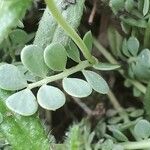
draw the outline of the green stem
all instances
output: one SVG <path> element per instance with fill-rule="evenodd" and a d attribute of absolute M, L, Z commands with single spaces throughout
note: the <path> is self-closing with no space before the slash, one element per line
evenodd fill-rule
<path fill-rule="evenodd" d="M 133 142 L 128 142 L 120 144 L 122 146 L 123 146 L 124 149 L 129 150 L 127 149 L 132 150 L 142 149 L 146 149 L 150 148 L 150 139 L 141 141 Z"/>
<path fill-rule="evenodd" d="M 146 93 L 146 87 L 142 84 L 139 82 L 135 80 L 130 80 L 132 79 L 127 78 L 130 82 L 130 84 L 131 82 L 133 86 L 134 86 L 140 91 L 144 94 Z"/>
<path fill-rule="evenodd" d="M 72 39 L 78 46 L 82 52 L 85 58 L 92 64 L 96 63 L 95 62 L 95 61 L 94 57 L 91 54 L 87 47 L 86 46 L 83 41 L 76 32 L 70 25 L 63 17 L 60 12 L 57 8 L 56 4 L 55 4 L 54 0 L 45 0 L 46 3 L 51 13 L 58 23 L 64 30 Z"/>
<path fill-rule="evenodd" d="M 117 60 L 101 45 L 96 39 L 94 39 L 94 43 L 95 47 L 99 50 L 108 61 L 113 64 L 118 64 Z M 146 91 L 146 87 L 142 84 L 139 82 L 135 80 L 129 79 L 125 76 L 124 72 L 121 68 L 120 70 L 118 70 L 121 75 L 125 78 L 129 80 L 132 85 L 134 86 L 140 91 L 141 91 L 144 95 Z"/>
<path fill-rule="evenodd" d="M 33 83 L 29 84 L 27 88 L 32 89 L 36 87 L 38 87 L 45 84 L 58 80 L 62 79 L 72 74 L 82 70 L 85 68 L 92 66 L 88 61 L 81 61 L 78 65 L 71 68 L 67 69 L 63 72 L 49 77 L 46 77 L 46 78 L 35 83 Z"/>
<path fill-rule="evenodd" d="M 128 116 L 126 112 L 119 103 L 117 99 L 111 90 L 110 90 L 107 95 L 108 95 L 109 99 L 114 107 L 117 111 L 119 114 L 123 119 L 125 123 L 129 122 L 129 120 Z"/>

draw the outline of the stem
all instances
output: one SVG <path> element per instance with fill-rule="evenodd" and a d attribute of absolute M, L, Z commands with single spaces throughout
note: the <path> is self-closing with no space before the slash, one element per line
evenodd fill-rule
<path fill-rule="evenodd" d="M 92 65 L 87 61 L 81 61 L 78 65 L 71 68 L 67 69 L 63 72 L 49 77 L 47 77 L 42 80 L 38 81 L 39 82 L 29 84 L 27 88 L 32 89 L 36 87 L 38 87 L 51 82 L 64 78 L 72 74 L 82 70 L 87 67 L 89 67 Z"/>
<path fill-rule="evenodd" d="M 94 39 L 94 43 L 95 47 L 99 50 L 110 63 L 114 64 L 118 64 L 117 60 L 101 45 L 96 39 Z M 140 91 L 144 94 L 146 93 L 146 87 L 142 84 L 139 82 L 135 80 L 129 79 L 125 76 L 124 71 L 121 69 L 117 71 L 125 78 L 128 79 L 133 86 L 134 86 Z"/>
<path fill-rule="evenodd" d="M 150 148 L 150 139 L 141 141 L 133 142 L 128 142 L 120 144 L 119 145 L 123 146 L 125 150 L 126 149 L 133 150 L 141 149 L 145 149 Z"/>
<path fill-rule="evenodd" d="M 74 97 L 71 98 L 76 102 L 74 103 L 76 103 L 86 112 L 89 117 L 91 117 L 93 115 L 93 111 L 84 103 L 78 98 Z"/>
<path fill-rule="evenodd" d="M 54 0 L 45 0 L 46 3 L 51 13 L 58 23 L 64 30 L 72 39 L 78 46 L 82 52 L 85 58 L 92 64 L 96 63 L 95 62 L 95 59 L 94 58 L 91 54 L 87 47 L 86 46 L 83 41 L 76 32 L 70 25 L 63 17 L 55 4 Z"/>
<path fill-rule="evenodd" d="M 127 78 L 130 82 L 131 84 L 132 82 L 132 86 L 133 85 L 140 91 L 144 94 L 146 93 L 146 87 L 142 84 L 139 82 L 135 80 L 132 80 Z"/>
<path fill-rule="evenodd" d="M 125 123 L 129 122 L 129 119 L 127 114 L 123 108 L 122 108 L 117 99 L 111 90 L 110 90 L 107 95 L 108 95 L 109 98 L 112 104 L 119 114 L 123 119 Z"/>
<path fill-rule="evenodd" d="M 119 128 L 120 131 L 122 131 L 126 130 L 135 126 L 139 120 L 138 118 L 137 120 L 129 122 L 126 123 Z"/>

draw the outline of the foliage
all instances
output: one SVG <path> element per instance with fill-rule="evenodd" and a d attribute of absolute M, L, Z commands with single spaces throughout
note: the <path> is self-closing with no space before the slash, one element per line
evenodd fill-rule
<path fill-rule="evenodd" d="M 3 90 L 0 90 L 0 113 L 1 117 L 0 126 L 0 131 L 3 136 L 2 137 L 6 138 L 7 142 L 6 143 L 10 142 L 8 143 L 11 145 L 11 149 L 19 150 L 30 149 L 36 149 L 38 150 L 43 149 L 43 148 L 48 150 L 50 145 L 49 141 L 46 135 L 37 115 L 32 116 L 27 118 L 13 113 L 6 107 L 5 102 L 6 98 L 12 94 L 11 92 L 7 92 Z M 7 143 L 6 146 L 8 145 Z"/>
<path fill-rule="evenodd" d="M 20 3 L 20 0 L 8 1 L 0 0 L 0 25 L 0 52 L 1 56 L 0 73 L 0 130 L 2 134 L 2 138 L 6 138 L 6 145 L 10 144 L 10 148 L 17 150 L 32 149 L 36 150 L 41 149 L 47 150 L 53 147 L 58 149 L 81 150 L 83 149 L 88 150 L 114 150 L 137 149 L 145 149 L 150 148 L 150 123 L 144 117 L 150 118 L 149 86 L 150 76 L 150 46 L 149 42 L 150 38 L 150 5 L 149 0 L 136 0 L 109 0 L 105 2 L 110 8 L 120 23 L 122 30 L 120 33 L 112 24 L 108 29 L 109 51 L 102 47 L 94 38 L 90 30 L 81 38 L 76 32 L 81 20 L 84 8 L 84 0 L 69 1 L 59 0 L 45 0 L 47 6 L 40 21 L 38 29 L 35 35 L 26 33 L 23 29 L 23 23 L 20 21 L 25 15 L 26 10 L 31 6 L 32 1 L 28 0 Z M 92 91 L 102 94 L 107 94 L 115 110 L 107 111 L 106 116 L 99 120 L 94 127 L 85 119 L 79 123 L 74 123 L 69 129 L 63 143 L 59 144 L 53 143 L 50 144 L 50 139 L 45 134 L 44 127 L 40 124 L 38 116 L 39 106 L 43 109 L 53 111 L 63 107 L 67 100 L 68 95 L 77 98 L 85 98 L 92 94 Z M 97 71 L 110 71 L 116 69 L 125 79 L 123 84 L 127 87 L 133 87 L 133 96 L 143 99 L 144 109 L 130 108 L 125 109 L 121 106 L 105 80 Z M 92 51 L 94 44 L 109 62 L 102 62 L 93 53 Z M 74 65 L 70 67 L 69 61 L 70 59 Z M 51 83 L 59 81 L 59 85 Z M 81 75 L 74 76 L 79 71 Z M 84 107 L 82 103 L 80 107 Z M 146 116 L 144 113 L 146 110 Z"/>
<path fill-rule="evenodd" d="M 23 17 L 25 15 L 26 9 L 30 6 L 32 1 L 31 0 L 27 0 L 22 3 L 21 1 L 17 0 L 12 1 L 6 0 L 8 1 L 1 0 L 0 3 L 1 8 L 0 11 L 0 22 L 1 26 L 0 31 L 1 35 L 0 33 L 0 42 L 1 42 L 6 38 L 10 31 L 13 27 L 19 26 L 19 25 L 21 21 L 20 21 Z"/>
<path fill-rule="evenodd" d="M 21 52 L 21 60 L 23 67 L 27 69 L 27 71 L 32 73 L 37 80 L 32 83 L 27 84 L 28 81 L 25 76 L 24 72 L 20 72 L 20 70 L 13 64 L 4 64 L 0 66 L 0 86 L 2 89 L 14 91 L 18 90 L 22 90 L 7 98 L 6 103 L 7 107 L 13 111 L 22 115 L 28 116 L 34 114 L 37 110 L 37 103 L 38 102 L 40 106 L 46 109 L 51 110 L 55 110 L 63 106 L 65 102 L 65 98 L 63 94 L 57 87 L 49 86 L 44 85 L 59 79 L 63 79 L 63 87 L 66 92 L 73 96 L 78 97 L 85 97 L 91 94 L 92 88 L 96 91 L 103 94 L 107 93 L 109 89 L 107 84 L 103 78 L 99 75 L 91 71 L 82 71 L 85 77 L 87 82 L 81 79 L 64 78 L 78 71 L 81 71 L 88 67 L 93 66 L 87 61 L 82 61 L 75 67 L 66 70 L 67 58 L 67 46 L 65 42 L 65 39 L 67 43 L 69 37 L 64 38 L 63 45 L 59 40 L 60 36 L 56 32 L 62 32 L 62 29 L 60 28 L 57 29 L 57 21 L 55 24 L 56 29 L 55 34 L 50 34 L 52 39 L 54 39 L 57 34 L 58 37 L 57 40 L 59 42 L 49 40 L 49 43 L 44 43 L 39 45 L 37 38 L 40 38 L 40 29 L 43 26 L 41 21 L 39 29 L 36 35 L 35 40 L 33 45 L 29 45 L 24 47 Z M 53 8 L 51 11 L 55 18 L 66 31 L 76 43 L 81 49 L 85 57 L 89 58 L 89 62 L 95 60 L 90 53 L 88 49 L 92 47 L 92 36 L 90 32 L 89 32 L 84 36 L 83 41 L 79 37 L 71 26 L 62 18 L 60 13 L 58 19 L 53 12 Z M 34 96 L 30 90 L 37 87 L 42 86 L 39 90 L 37 95 L 37 102 Z M 69 55 L 73 60 L 80 59 L 75 52 Z M 56 75 L 50 76 L 48 78 L 48 74 L 53 71 L 56 72 L 63 72 Z M 74 28 L 78 24 L 76 20 L 73 23 L 73 20 L 71 24 Z M 58 11 L 55 5 L 52 3 L 48 6 L 52 7 Z M 72 5 L 72 9 L 77 9 L 78 11 L 78 6 L 74 7 Z M 52 29 L 54 24 L 50 24 L 49 28 Z M 23 101 L 28 97 L 25 106 Z M 81 3 L 83 8 L 83 1 L 80 1 L 78 5 Z M 78 91 L 75 90 L 81 88 L 83 89 Z M 82 15 L 82 11 L 80 11 L 80 16 Z M 110 70 L 109 67 L 107 69 L 105 66 L 106 70 Z M 81 41 L 78 44 L 78 39 Z M 69 13 L 66 9 L 66 13 Z M 72 14 L 74 16 L 74 10 Z M 45 15 L 44 13 L 43 17 L 44 19 Z M 51 16 L 48 16 L 47 20 Z M 46 23 L 49 25 L 49 22 Z M 52 97 L 52 100 L 49 98 Z M 21 99 L 17 98 L 21 97 Z M 36 46 L 35 41 L 37 44 Z M 78 15 L 77 18 L 78 21 Z M 4 75 L 7 74 L 7 76 Z M 10 80 L 7 79 L 10 78 Z M 81 9 L 81 4 L 80 9 Z"/>

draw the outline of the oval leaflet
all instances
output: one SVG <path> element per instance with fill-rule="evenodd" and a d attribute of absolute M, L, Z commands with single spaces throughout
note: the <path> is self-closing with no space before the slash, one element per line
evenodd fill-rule
<path fill-rule="evenodd" d="M 63 81 L 63 87 L 66 92 L 70 95 L 75 97 L 79 97 L 80 98 L 89 96 L 92 92 L 92 89 L 90 85 L 85 81 L 80 79 L 74 78 L 64 78 Z"/>
<path fill-rule="evenodd" d="M 49 68 L 55 71 L 63 71 L 65 69 L 67 61 L 67 53 L 64 47 L 65 46 L 60 45 L 62 44 L 57 43 L 53 43 L 48 46 L 46 48 L 44 52 L 44 58 L 45 62 Z"/>
<path fill-rule="evenodd" d="M 22 89 L 26 87 L 27 86 L 27 82 L 24 75 L 19 71 L 17 67 L 11 64 L 4 64 L 0 66 L 0 88 L 5 89 L 3 90 L 8 90 L 13 91 Z"/>
<path fill-rule="evenodd" d="M 82 71 L 86 79 L 93 89 L 98 92 L 103 94 L 107 94 L 109 90 L 108 84 L 106 82 L 100 75 L 92 71 L 82 70 L 84 71 Z"/>
<path fill-rule="evenodd" d="M 32 115 L 37 111 L 38 107 L 38 105 L 35 97 L 32 92 L 28 89 L 26 89 L 21 91 L 20 91 L 10 96 L 6 99 L 6 104 L 8 108 L 16 113 L 17 113 L 24 116 L 28 116 Z"/>
<path fill-rule="evenodd" d="M 48 110 L 52 110 L 54 111 L 59 108 L 63 106 L 65 103 L 66 99 L 64 93 L 59 89 L 55 87 L 46 85 L 43 85 L 39 90 L 37 94 L 37 98 L 39 105 L 43 108 Z"/>

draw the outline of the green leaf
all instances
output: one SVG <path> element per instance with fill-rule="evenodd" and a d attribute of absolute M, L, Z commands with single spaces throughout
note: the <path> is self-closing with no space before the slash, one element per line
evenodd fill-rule
<path fill-rule="evenodd" d="M 30 116 L 26 117 L 15 114 L 11 112 L 8 109 L 5 104 L 5 100 L 10 96 L 11 92 L 3 91 L 5 90 L 0 89 L 0 112 L 3 116 L 3 120 L 0 125 L 0 129 L 1 133 L 6 139 L 11 146 L 12 149 L 17 150 L 24 150 L 26 149 L 31 150 L 31 149 L 42 150 L 40 149 L 49 150 L 50 148 L 50 144 L 44 129 L 37 115 Z"/>
<path fill-rule="evenodd" d="M 138 52 L 139 48 L 139 40 L 138 42 L 137 38 L 133 37 L 130 37 L 127 42 L 127 46 L 130 53 L 134 56 L 136 56 Z"/>
<path fill-rule="evenodd" d="M 85 70 L 83 71 L 82 71 L 86 79 L 93 89 L 98 92 L 104 94 L 108 93 L 109 89 L 108 85 L 104 79 L 98 74 L 92 71 L 89 71 Z"/>
<path fill-rule="evenodd" d="M 137 118 L 143 115 L 144 114 L 144 110 L 142 109 L 136 109 L 136 110 L 130 113 L 129 115 L 130 117 Z"/>
<path fill-rule="evenodd" d="M 32 92 L 28 89 L 26 89 L 21 91 L 20 91 L 10 96 L 6 99 L 6 104 L 8 108 L 16 113 L 17 113 L 24 116 L 28 116 L 32 115 L 37 111 L 38 107 L 38 105 L 35 97 Z"/>
<path fill-rule="evenodd" d="M 150 82 L 147 87 L 146 93 L 144 97 L 144 108 L 146 111 L 146 115 L 147 113 L 149 120 L 150 118 Z"/>
<path fill-rule="evenodd" d="M 122 41 L 122 37 L 119 33 L 114 27 L 110 26 L 108 29 L 108 39 L 112 53 L 115 55 L 113 56 L 119 57 L 117 56 L 121 56 L 120 49 L 121 49 Z"/>
<path fill-rule="evenodd" d="M 98 70 L 107 71 L 116 69 L 120 68 L 120 65 L 113 64 L 105 63 L 98 63 L 93 66 L 93 67 Z"/>
<path fill-rule="evenodd" d="M 21 54 L 21 60 L 24 66 L 30 71 L 36 75 L 42 77 L 46 77 L 46 76 L 48 72 L 48 68 L 45 63 L 44 60 L 44 50 L 38 46 L 34 45 L 27 45 L 29 46 L 25 46 L 22 51 Z"/>
<path fill-rule="evenodd" d="M 150 123 L 146 120 L 140 120 L 135 126 L 134 128 L 134 132 L 136 136 L 140 139 L 148 139 L 146 138 L 150 137 Z"/>
<path fill-rule="evenodd" d="M 121 122 L 122 120 L 123 119 L 119 116 L 115 117 L 111 117 L 108 121 L 109 124 L 116 124 Z"/>
<path fill-rule="evenodd" d="M 53 43 L 48 46 L 46 48 L 44 52 L 44 58 L 45 62 L 47 65 L 48 66 L 53 70 L 56 71 L 63 71 L 65 69 L 67 61 L 67 54 L 65 49 L 64 46 L 60 45 L 62 44 L 57 43 Z"/>
<path fill-rule="evenodd" d="M 32 0 L 27 0 L 23 1 L 17 0 L 0 0 L 0 26 L 1 24 L 0 31 L 0 43 L 7 37 L 12 28 L 16 27 L 19 23 L 19 19 L 22 19 L 24 17 L 26 10 L 31 4 Z"/>
<path fill-rule="evenodd" d="M 27 81 L 25 79 L 24 75 L 20 72 L 16 66 L 9 64 L 3 64 L 5 65 L 1 65 L 0 68 L 0 88 L 7 90 L 9 90 L 13 91 L 22 89 L 26 87 L 27 85 Z"/>
<path fill-rule="evenodd" d="M 109 4 L 115 14 L 120 10 L 122 10 L 124 7 L 124 0 L 110 0 Z"/>
<path fill-rule="evenodd" d="M 102 150 L 112 150 L 113 145 L 113 141 L 111 139 L 107 139 L 102 145 Z"/>
<path fill-rule="evenodd" d="M 124 150 L 124 147 L 120 145 L 114 145 L 113 149 L 111 150 Z"/>
<path fill-rule="evenodd" d="M 133 87 L 133 96 L 138 97 L 142 95 L 140 94 L 142 94 L 140 90 L 135 87 Z"/>
<path fill-rule="evenodd" d="M 9 37 L 12 43 L 15 44 L 25 44 L 28 40 L 28 34 L 24 31 L 20 29 L 15 29 L 17 30 L 12 30 L 14 31 L 10 32 Z"/>
<path fill-rule="evenodd" d="M 125 56 L 130 57 L 131 57 L 131 55 L 128 50 L 127 41 L 128 40 L 124 39 L 122 45 L 122 51 Z"/>
<path fill-rule="evenodd" d="M 92 33 L 93 32 L 89 31 L 84 35 L 83 40 L 84 42 L 90 52 L 92 51 L 93 42 L 93 38 Z"/>
<path fill-rule="evenodd" d="M 134 0 L 126 0 L 125 3 L 125 9 L 129 12 L 131 12 L 133 9 L 135 5 L 135 4 Z"/>
<path fill-rule="evenodd" d="M 48 45 L 54 42 L 58 43 L 58 42 L 64 46 L 67 46 L 70 39 L 69 37 L 64 31 L 56 22 L 55 18 L 50 13 L 48 8 L 45 9 L 42 19 L 40 21 L 38 31 L 36 32 L 36 36 L 34 42 L 34 44 L 40 46 L 45 49 Z M 69 5 L 67 9 L 63 9 L 62 5 L 64 2 L 64 0 L 55 0 L 57 7 L 65 19 L 69 22 L 72 27 L 76 30 L 79 25 L 80 25 L 80 21 L 83 13 L 84 8 L 84 4 L 85 0 L 76 0 L 76 3 L 72 5 Z"/>
<path fill-rule="evenodd" d="M 80 59 L 80 55 L 78 47 L 77 47 L 73 41 L 71 41 L 66 49 L 67 53 L 67 56 L 76 62 L 80 62 L 81 60 Z"/>
<path fill-rule="evenodd" d="M 0 112 L 0 125 L 3 121 L 3 116 Z"/>
<path fill-rule="evenodd" d="M 119 141 L 123 142 L 127 142 L 128 140 L 128 138 L 121 132 L 117 129 L 112 127 L 109 127 L 109 129 L 113 134 L 114 137 Z"/>
<path fill-rule="evenodd" d="M 145 28 L 147 27 L 147 22 L 143 19 L 144 20 L 140 19 L 129 18 L 125 17 L 127 18 L 121 16 L 120 19 L 125 23 L 129 25 L 134 27 Z"/>
<path fill-rule="evenodd" d="M 148 13 L 150 4 L 149 0 L 144 0 L 143 13 L 144 16 Z"/>
<path fill-rule="evenodd" d="M 39 90 L 37 94 L 37 98 L 39 105 L 43 108 L 49 110 L 53 110 L 54 112 L 57 108 L 58 109 L 64 105 L 66 100 L 65 97 L 64 93 L 59 89 L 55 87 L 46 85 L 43 85 Z"/>
<path fill-rule="evenodd" d="M 143 81 L 143 80 L 147 82 L 148 81 L 150 80 L 150 68 L 149 70 L 150 62 L 150 51 L 149 49 L 145 49 L 141 51 L 141 52 L 136 59 L 136 63 L 132 63 L 132 70 L 135 75 L 136 78 Z M 145 62 L 146 59 L 146 64 Z"/>
<path fill-rule="evenodd" d="M 121 27 L 124 33 L 125 32 L 127 34 L 129 34 L 131 29 L 131 26 L 126 23 L 122 21 L 121 22 Z"/>
<path fill-rule="evenodd" d="M 63 87 L 66 92 L 70 95 L 75 97 L 79 97 L 80 98 L 89 96 L 92 92 L 92 89 L 90 85 L 85 81 L 81 79 L 73 78 L 64 78 L 63 81 Z"/>

